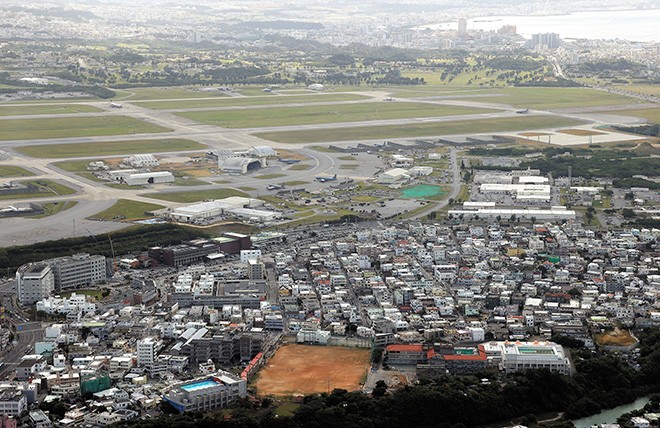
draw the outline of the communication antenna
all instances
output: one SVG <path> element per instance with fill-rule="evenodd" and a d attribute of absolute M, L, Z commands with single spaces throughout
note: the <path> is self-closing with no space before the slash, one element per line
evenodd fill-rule
<path fill-rule="evenodd" d="M 113 275 L 117 270 L 115 255 L 114 250 L 111 238 L 109 234 L 108 233 L 108 237 L 110 245 L 110 246 L 113 262 Z"/>

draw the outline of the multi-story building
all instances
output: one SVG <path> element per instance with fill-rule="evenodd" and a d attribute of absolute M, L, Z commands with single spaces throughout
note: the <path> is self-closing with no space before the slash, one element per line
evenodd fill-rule
<path fill-rule="evenodd" d="M 52 422 L 45 413 L 41 410 L 37 409 L 38 410 L 30 411 L 29 414 L 30 426 L 33 426 L 35 428 L 48 428 L 52 427 Z"/>
<path fill-rule="evenodd" d="M 0 428 L 17 428 L 18 424 L 17 420 L 12 416 L 8 416 L 4 414 L 0 415 Z"/>
<path fill-rule="evenodd" d="M 549 49 L 555 49 L 560 46 L 561 40 L 559 34 L 553 33 L 541 33 L 532 35 L 531 44 L 532 49 L 536 48 L 540 46 L 545 47 Z"/>
<path fill-rule="evenodd" d="M 137 362 L 138 366 L 148 366 L 153 365 L 156 359 L 157 353 L 162 346 L 162 342 L 159 341 L 152 337 L 147 337 L 143 339 L 138 341 L 137 346 Z"/>
<path fill-rule="evenodd" d="M 247 273 L 249 279 L 263 279 L 265 275 L 265 264 L 261 260 L 257 259 L 248 259 L 247 263 L 248 265 L 248 269 Z"/>
<path fill-rule="evenodd" d="M 101 255 L 75 254 L 76 255 L 47 260 L 43 261 L 50 265 L 54 275 L 54 287 L 56 291 L 82 288 L 107 280 L 107 270 L 105 257 Z"/>
<path fill-rule="evenodd" d="M 483 345 L 475 347 L 466 347 L 456 348 L 452 346 L 436 346 L 433 353 L 426 364 L 418 364 L 416 370 L 419 377 L 433 377 L 442 374 L 449 373 L 457 375 L 471 375 L 483 370 L 488 366 L 488 360 Z"/>
<path fill-rule="evenodd" d="M 253 249 L 251 250 L 242 250 L 240 251 L 240 255 L 241 263 L 246 263 L 251 259 L 257 259 L 261 258 L 261 250 L 257 249 Z"/>
<path fill-rule="evenodd" d="M 199 378 L 186 382 L 177 385 L 165 395 L 163 396 L 163 400 L 169 403 L 181 413 L 186 412 L 204 412 L 218 409 L 226 407 L 235 400 L 246 396 L 247 392 L 246 381 L 235 376 L 227 372 L 221 371 L 212 376 Z"/>
<path fill-rule="evenodd" d="M 4 388 L 0 390 L 0 415 L 15 416 L 19 416 L 27 412 L 27 396 L 22 392 L 14 388 Z"/>
<path fill-rule="evenodd" d="M 51 267 L 45 263 L 32 263 L 21 266 L 18 270 L 16 274 L 18 301 L 23 305 L 32 305 L 38 301 L 49 297 L 54 288 L 54 276 Z"/>
<path fill-rule="evenodd" d="M 190 364 L 202 363 L 210 360 L 222 364 L 239 361 L 249 361 L 262 351 L 264 344 L 264 335 L 260 333 L 240 333 L 235 335 L 225 334 L 220 334 L 209 336 L 205 336 L 198 334 L 191 335 L 191 338 L 172 347 L 172 353 L 188 357 Z M 203 331 L 201 333 L 207 333 Z"/>
<path fill-rule="evenodd" d="M 487 355 L 495 361 L 499 360 L 500 367 L 507 373 L 511 373 L 524 370 L 533 369 L 547 369 L 554 372 L 567 375 L 571 374 L 571 365 L 563 350 L 562 346 L 552 342 L 486 342 L 483 345 Z"/>
<path fill-rule="evenodd" d="M 20 361 L 16 367 L 16 379 L 21 381 L 26 380 L 30 378 L 36 373 L 42 370 L 46 367 L 46 359 L 40 356 L 38 358 L 30 357 L 24 357 L 24 359 Z"/>
<path fill-rule="evenodd" d="M 176 267 L 184 267 L 202 260 L 207 256 L 219 251 L 218 246 L 213 242 L 201 239 L 199 240 L 189 241 L 188 243 L 167 247 L 154 247 L 149 249 L 148 253 L 150 257 L 169 266 Z"/>
<path fill-rule="evenodd" d="M 386 347 L 388 363 L 394 365 L 415 365 L 419 363 L 426 363 L 428 360 L 435 352 L 431 349 L 426 348 L 421 344 L 393 344 Z"/>

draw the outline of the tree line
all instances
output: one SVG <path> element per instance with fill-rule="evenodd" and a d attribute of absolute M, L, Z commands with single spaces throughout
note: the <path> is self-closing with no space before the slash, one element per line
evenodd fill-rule
<path fill-rule="evenodd" d="M 317 428 L 340 427 L 354 428 L 394 426 L 437 427 L 472 427 L 487 424 L 502 424 L 526 422 L 534 428 L 537 413 L 564 411 L 565 418 L 570 419 L 584 416 L 631 401 L 637 397 L 660 390 L 660 330 L 652 329 L 640 334 L 640 370 L 635 370 L 623 359 L 617 356 L 584 350 L 574 350 L 573 357 L 576 372 L 574 376 L 562 376 L 546 370 L 530 370 L 501 377 L 491 373 L 481 373 L 474 377 L 461 377 L 445 375 L 413 385 L 404 387 L 388 394 L 380 388 L 371 395 L 339 389 L 326 393 L 307 396 L 291 417 L 277 416 L 269 401 L 265 407 L 248 400 L 241 401 L 237 406 L 221 413 L 167 415 L 151 420 L 134 422 L 121 425 L 142 428 L 195 427 L 292 427 Z M 559 422 L 554 426 L 573 426 L 565 420 Z M 491 381 L 482 382 L 484 377 Z"/>

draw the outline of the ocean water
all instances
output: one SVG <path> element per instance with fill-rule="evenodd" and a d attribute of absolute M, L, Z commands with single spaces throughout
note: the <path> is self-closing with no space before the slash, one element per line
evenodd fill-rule
<path fill-rule="evenodd" d="M 650 9 L 648 10 L 634 10 L 579 12 L 563 15 L 531 16 L 494 16 L 470 18 L 467 24 L 468 31 L 473 30 L 496 30 L 505 25 L 516 25 L 517 33 L 530 39 L 532 33 L 558 33 L 561 38 L 608 39 L 620 39 L 643 42 L 660 42 L 660 32 L 658 25 L 660 21 L 660 9 Z M 419 30 L 425 28 L 446 30 L 450 29 L 457 30 L 457 22 L 453 21 L 417 26 Z"/>

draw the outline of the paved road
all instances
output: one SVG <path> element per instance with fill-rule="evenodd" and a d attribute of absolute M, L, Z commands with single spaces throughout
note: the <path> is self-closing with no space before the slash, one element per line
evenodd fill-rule
<path fill-rule="evenodd" d="M 43 337 L 43 333 L 41 324 L 36 322 L 24 323 L 16 325 L 16 336 L 17 344 L 7 354 L 2 357 L 2 361 L 4 364 L 0 370 L 0 379 L 4 379 L 13 372 L 23 356 L 32 353 L 34 350 L 34 344 Z"/>

